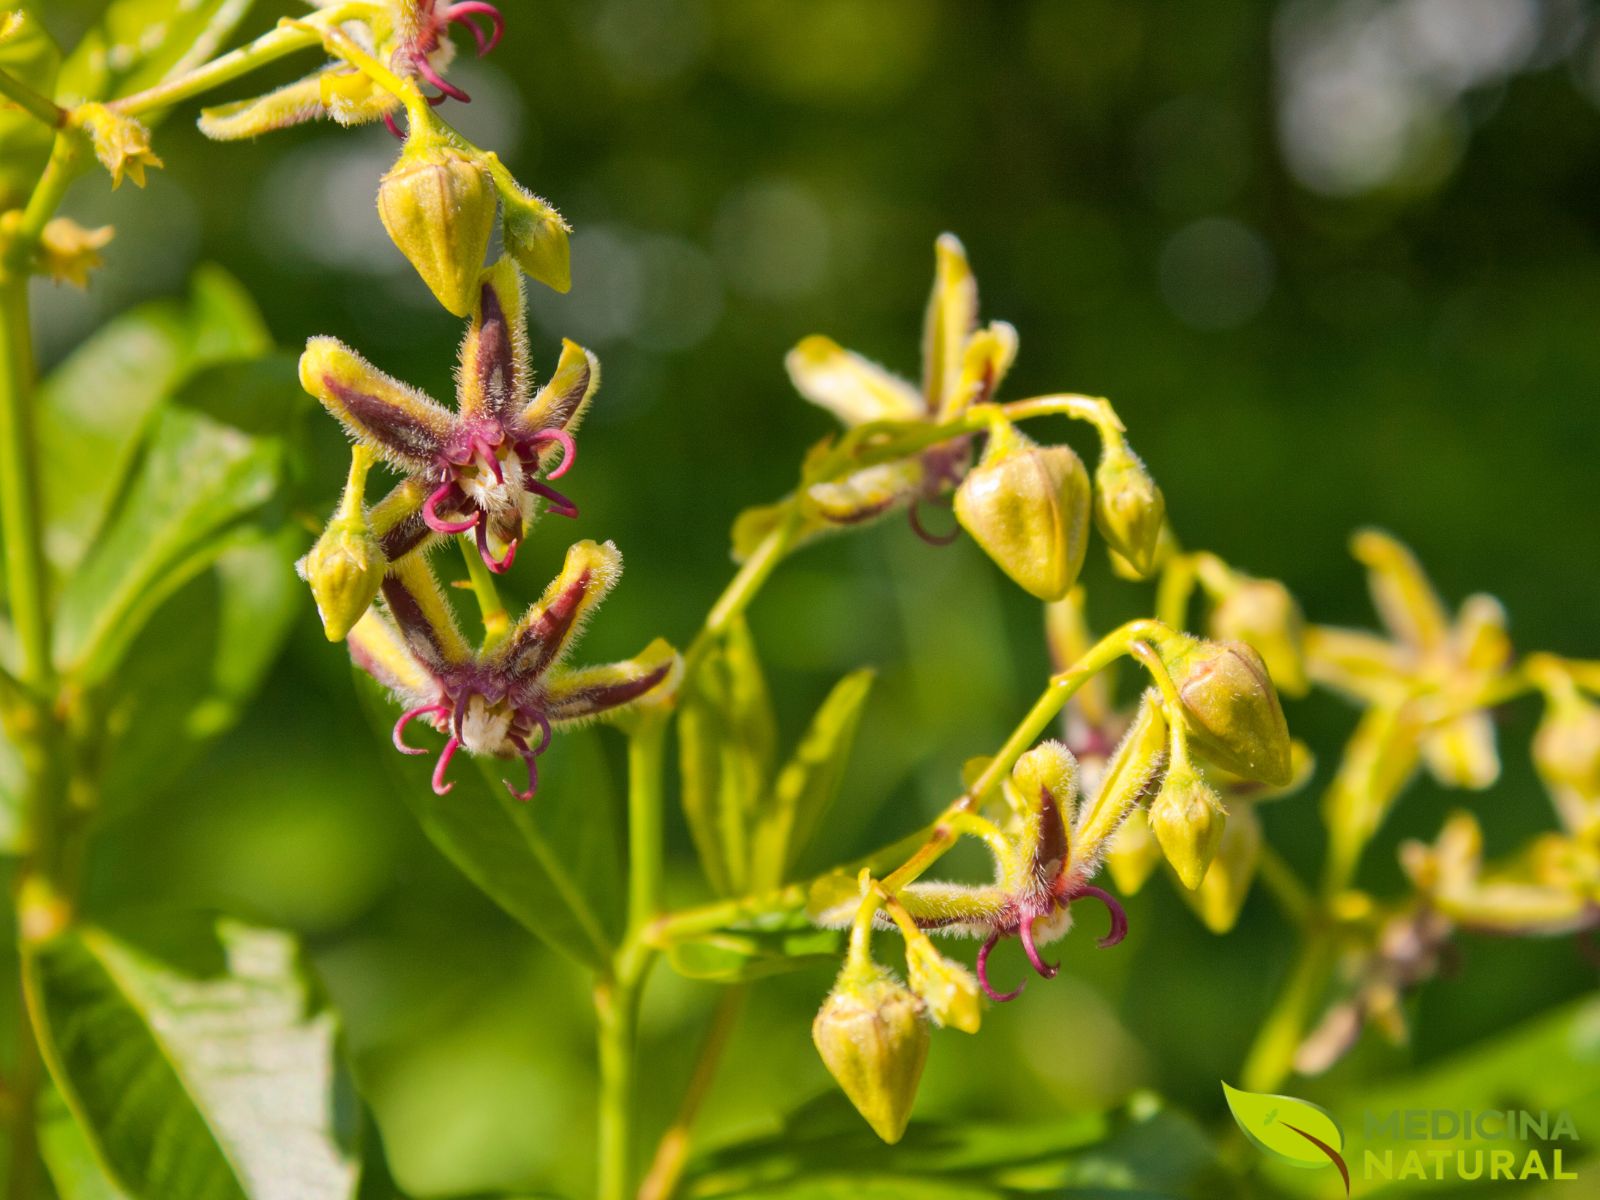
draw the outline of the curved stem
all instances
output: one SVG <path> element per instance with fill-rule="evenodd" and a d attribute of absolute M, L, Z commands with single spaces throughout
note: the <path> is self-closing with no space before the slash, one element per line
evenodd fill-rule
<path fill-rule="evenodd" d="M 0 69 L 0 96 L 6 97 L 30 115 L 52 128 L 59 128 L 65 123 L 67 112 L 48 98 L 42 95 L 7 71 Z"/>
<path fill-rule="evenodd" d="M 684 683 L 688 685 L 713 640 L 746 610 L 790 549 L 801 520 L 798 505 L 792 504 L 780 523 L 770 532 L 747 559 L 711 608 L 703 625 L 685 654 Z"/>
<path fill-rule="evenodd" d="M 461 537 L 457 540 L 467 567 L 470 584 L 479 608 L 484 631 L 482 650 L 488 651 L 500 643 L 510 634 L 510 624 L 507 610 L 499 595 L 493 576 L 471 538 Z"/>
<path fill-rule="evenodd" d="M 674 1121 L 659 1140 L 654 1156 L 637 1194 L 638 1200 L 670 1200 L 682 1176 L 693 1134 L 693 1126 L 714 1081 L 723 1056 L 748 994 L 748 985 L 727 986 L 722 993 L 705 1036 L 689 1083 Z"/>
<path fill-rule="evenodd" d="M 289 54 L 319 45 L 322 36 L 310 28 L 282 24 L 245 46 L 224 54 L 182 75 L 112 102 L 107 106 L 132 117 L 169 107 L 236 79 Z M 339 21 L 345 15 L 339 10 L 317 13 L 315 21 Z"/>

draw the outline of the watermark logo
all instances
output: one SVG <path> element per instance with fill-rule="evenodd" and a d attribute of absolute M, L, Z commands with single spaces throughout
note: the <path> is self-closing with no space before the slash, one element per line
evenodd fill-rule
<path fill-rule="evenodd" d="M 1344 1147 L 1343 1131 L 1333 1117 L 1320 1107 L 1291 1096 L 1247 1092 L 1232 1087 L 1224 1081 L 1222 1085 L 1229 1108 L 1242 1131 L 1263 1152 L 1297 1167 L 1305 1168 L 1336 1167 L 1342 1179 L 1347 1197 L 1350 1192 L 1350 1173 L 1342 1154 Z"/>

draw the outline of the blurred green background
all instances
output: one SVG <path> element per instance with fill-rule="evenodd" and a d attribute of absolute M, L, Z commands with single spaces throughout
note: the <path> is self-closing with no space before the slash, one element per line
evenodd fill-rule
<path fill-rule="evenodd" d="M 1351 528 L 1379 523 L 1412 542 L 1450 600 L 1484 589 L 1506 602 L 1517 646 L 1600 658 L 1600 404 L 1600 22 L 1582 0 L 1303 0 L 1299 3 L 896 0 L 503 0 L 509 31 L 497 53 L 453 72 L 475 101 L 446 114 L 574 223 L 572 293 L 532 292 L 536 364 L 548 372 L 562 335 L 592 346 L 606 367 L 572 483 L 582 519 L 543 522 L 511 580 L 531 599 L 573 535 L 616 539 L 628 572 L 584 649 L 593 658 L 630 654 L 657 632 L 683 645 L 730 573 L 726 532 L 737 510 L 787 490 L 803 449 L 830 426 L 788 388 L 780 358 L 800 336 L 819 331 L 911 375 L 936 233 L 949 228 L 968 244 L 986 314 L 1018 325 L 1023 349 L 1007 394 L 1069 389 L 1112 397 L 1164 489 L 1179 535 L 1255 573 L 1285 578 L 1316 621 L 1371 624 L 1363 579 L 1344 549 Z M 589 1174 L 592 1053 L 586 982 L 473 890 L 428 844 L 390 788 L 384 747 L 356 711 L 344 652 L 324 643 L 308 598 L 288 652 L 245 722 L 152 804 L 105 833 L 92 864 L 89 908 L 141 902 L 221 905 L 302 931 L 346 1017 L 350 1049 L 402 1183 L 421 1193 L 539 1182 L 582 1195 Z M 39 284 L 36 316 L 47 365 L 114 311 L 181 287 L 198 262 L 221 261 L 253 291 L 281 345 L 333 333 L 397 376 L 446 397 L 461 326 L 441 312 L 379 227 L 372 196 L 397 147 L 384 129 L 305 128 L 241 145 L 208 144 L 193 130 L 191 105 L 157 131 L 166 169 L 113 196 L 99 173 L 78 183 L 65 211 L 119 230 L 89 294 Z M 752 616 L 790 739 L 835 677 L 864 662 L 882 669 L 842 799 L 813 856 L 819 866 L 913 828 L 952 796 L 963 759 L 994 748 L 1034 695 L 1046 669 L 1038 610 L 967 542 L 934 551 L 896 522 L 809 550 L 778 575 Z M 1129 905 L 1133 935 L 1112 953 L 1071 938 L 1061 977 L 988 1014 L 981 1038 L 937 1037 L 918 1113 L 999 1115 L 1094 1109 L 1147 1085 L 1213 1119 L 1287 959 L 1288 930 L 1259 893 L 1232 936 L 1213 939 L 1157 879 Z M 1448 1054 L 1595 985 L 1573 943 L 1468 942 L 1460 974 L 1423 992 L 1409 1051 L 1362 1049 L 1343 1075 L 1380 1077 Z M 702 1125 L 708 1141 L 758 1131 L 828 1086 L 807 1032 L 829 974 L 814 970 L 759 986 Z M 713 992 L 659 971 L 645 1009 L 644 1127 L 659 1128 L 681 1090 Z M 1505 778 L 1477 804 L 1493 849 L 1553 824 L 1525 757 L 1536 704 L 1504 715 Z M 560 741 L 545 787 L 581 788 L 598 814 L 621 803 L 617 739 L 603 731 Z M 1434 833 L 1456 798 L 1419 783 L 1379 839 L 1364 882 L 1395 888 L 1394 844 Z M 1309 873 L 1321 838 L 1310 794 L 1264 810 L 1269 835 Z M 1320 696 L 1289 710 L 1328 770 L 1353 715 Z M 1112 580 L 1096 548 L 1087 578 L 1100 627 L 1143 610 L 1148 590 Z M 97 7 L 92 0 L 54 0 L 42 8 L 64 45 Z M 676 896 L 700 897 L 682 822 L 672 821 Z M 330 420 L 319 426 L 328 500 L 340 483 L 340 440 Z M 1001 951 L 997 979 L 1021 973 L 1021 956 Z M 251 32 L 290 7 L 261 3 Z"/>

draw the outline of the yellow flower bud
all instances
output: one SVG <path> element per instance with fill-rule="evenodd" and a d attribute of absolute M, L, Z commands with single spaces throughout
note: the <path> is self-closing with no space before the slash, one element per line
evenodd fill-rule
<path fill-rule="evenodd" d="M 552 206 L 520 185 L 507 172 L 496 170 L 495 179 L 501 201 L 502 236 L 505 248 L 527 275 L 561 293 L 567 292 L 571 285 L 569 226 Z"/>
<path fill-rule="evenodd" d="M 1227 590 L 1219 597 L 1210 617 L 1210 630 L 1217 640 L 1244 642 L 1256 649 L 1261 656 L 1278 691 L 1291 696 L 1304 696 L 1309 690 L 1303 647 L 1304 618 L 1299 606 L 1287 588 L 1280 581 L 1234 576 Z"/>
<path fill-rule="evenodd" d="M 365 445 L 353 448 L 351 474 L 339 508 L 309 553 L 296 564 L 297 572 L 309 583 L 329 642 L 342 641 L 373 603 L 389 565 L 380 542 L 368 526 L 363 509 L 364 483 L 373 455 Z"/>
<path fill-rule="evenodd" d="M 1086 550 L 1091 490 L 1085 468 L 1075 452 L 1065 446 L 1042 447 L 1007 424 L 994 430 L 979 464 L 965 476 L 953 503 L 959 522 L 1004 572 L 1026 591 L 1043 600 L 1059 600 L 1067 594 L 1080 571 Z"/>
<path fill-rule="evenodd" d="M 830 1073 L 868 1124 L 887 1144 L 897 1142 L 905 1132 L 931 1039 L 924 1003 L 882 968 L 847 965 L 815 1018 L 812 1031 L 814 1044 Z"/>
<path fill-rule="evenodd" d="M 1293 778 L 1292 744 L 1280 703 L 1265 664 L 1257 651 L 1243 642 L 1220 643 L 1179 636 L 1159 650 L 1182 700 L 1186 725 L 1205 756 L 1235 774 L 1275 786 L 1286 786 Z"/>
<path fill-rule="evenodd" d="M 935 1024 L 975 1034 L 980 1026 L 982 1010 L 978 982 L 975 976 L 960 965 L 942 956 L 925 935 L 907 941 L 906 960 L 910 988 L 922 1000 Z"/>
<path fill-rule="evenodd" d="M 1221 935 L 1228 932 L 1236 923 L 1252 884 L 1261 855 L 1262 835 L 1260 823 L 1251 803 L 1236 803 L 1225 823 L 1215 856 L 1198 887 L 1179 892 L 1210 932 Z"/>
<path fill-rule="evenodd" d="M 378 211 L 388 234 L 441 303 L 452 314 L 464 318 L 473 311 L 478 281 L 495 221 L 496 192 L 486 172 L 477 163 L 455 149 L 415 130 L 397 164 L 383 177 L 378 194 Z"/>
<path fill-rule="evenodd" d="M 1152 833 L 1145 810 L 1137 808 L 1129 813 L 1112 838 L 1105 857 L 1105 863 L 1119 892 L 1125 895 L 1137 894 L 1162 858 L 1162 852 Z"/>
<path fill-rule="evenodd" d="M 1106 447 L 1096 468 L 1094 514 L 1097 527 L 1115 554 L 1140 578 L 1148 578 L 1160 563 L 1158 549 L 1165 519 L 1164 497 L 1143 463 L 1125 444 L 1119 442 Z"/>
<path fill-rule="evenodd" d="M 97 158 L 112 177 L 113 189 L 119 188 L 124 176 L 132 179 L 138 187 L 145 186 L 145 168 L 161 168 L 164 162 L 152 151 L 149 129 L 138 120 L 113 111 L 101 103 L 85 103 L 72 110 L 71 123 L 88 134 Z"/>
<path fill-rule="evenodd" d="M 1222 840 L 1226 817 L 1220 798 L 1191 764 L 1179 761 L 1167 773 L 1160 791 L 1150 805 L 1147 821 L 1163 853 L 1185 887 L 1192 890 L 1200 886 Z"/>

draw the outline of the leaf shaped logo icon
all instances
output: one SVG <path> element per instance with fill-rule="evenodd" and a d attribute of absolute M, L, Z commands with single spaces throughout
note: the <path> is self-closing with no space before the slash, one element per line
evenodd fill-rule
<path fill-rule="evenodd" d="M 1298 1167 L 1315 1168 L 1331 1163 L 1340 1171 L 1348 1196 L 1350 1188 L 1348 1169 L 1342 1157 L 1343 1135 L 1338 1123 L 1322 1108 L 1292 1096 L 1253 1093 L 1234 1088 L 1224 1081 L 1222 1085 L 1228 1105 L 1242 1131 L 1262 1151 Z"/>

